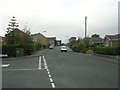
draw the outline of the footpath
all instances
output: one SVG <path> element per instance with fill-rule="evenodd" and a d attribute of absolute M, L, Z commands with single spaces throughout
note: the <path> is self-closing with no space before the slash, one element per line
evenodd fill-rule
<path fill-rule="evenodd" d="M 117 56 L 107 55 L 92 53 L 94 54 L 85 54 L 89 57 L 98 59 L 99 58 L 101 60 L 108 61 L 113 63 L 118 64 L 120 63 L 120 56 Z"/>
<path fill-rule="evenodd" d="M 42 55 L 42 51 L 37 51 L 31 55 L 24 56 L 16 57 L 3 57 L 2 60 L 12 60 L 23 59 L 28 58 L 37 57 Z"/>

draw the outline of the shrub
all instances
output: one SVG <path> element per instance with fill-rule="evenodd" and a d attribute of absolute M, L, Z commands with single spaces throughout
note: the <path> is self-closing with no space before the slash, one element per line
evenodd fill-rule
<path fill-rule="evenodd" d="M 28 55 L 32 54 L 35 50 L 35 45 L 33 44 L 23 44 L 17 45 L 19 44 L 15 44 L 11 45 L 3 45 L 2 48 L 2 54 L 8 54 L 9 57 L 15 57 L 16 55 L 16 48 L 23 48 L 24 50 L 24 55 Z"/>
<path fill-rule="evenodd" d="M 35 51 L 37 51 L 41 49 L 42 45 L 39 43 L 34 43 L 34 47 Z"/>
<path fill-rule="evenodd" d="M 78 48 L 78 44 L 75 44 L 71 46 L 72 50 L 72 51 L 76 52 L 80 52 Z"/>
<path fill-rule="evenodd" d="M 94 52 L 99 54 L 112 55 L 120 55 L 120 47 L 105 47 L 97 46 L 94 48 Z"/>
<path fill-rule="evenodd" d="M 82 43 L 76 43 L 72 46 L 72 50 L 75 52 L 85 52 L 85 44 L 81 42 Z"/>

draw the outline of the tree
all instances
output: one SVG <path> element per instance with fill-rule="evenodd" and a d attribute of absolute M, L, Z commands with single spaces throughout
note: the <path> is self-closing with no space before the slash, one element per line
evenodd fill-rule
<path fill-rule="evenodd" d="M 18 43 L 19 39 L 18 34 L 14 31 L 19 30 L 18 28 L 19 26 L 17 22 L 17 21 L 14 16 L 13 16 L 11 20 L 8 25 L 7 32 L 7 34 L 5 36 L 5 43 L 8 44 L 14 44 Z"/>
<path fill-rule="evenodd" d="M 12 17 L 11 21 L 9 22 L 7 30 L 8 30 L 6 35 L 5 36 L 4 43 L 7 44 L 25 44 L 32 43 L 32 39 L 30 35 L 29 36 L 30 32 L 28 30 L 26 33 L 20 30 L 18 27 L 19 26 L 16 19 L 14 18 L 16 17 Z"/>
<path fill-rule="evenodd" d="M 19 25 L 18 25 L 17 21 L 14 16 L 13 16 L 10 22 L 9 22 L 7 30 L 8 30 L 7 33 L 11 33 L 9 32 L 16 30 L 14 29 L 18 29 Z"/>
<path fill-rule="evenodd" d="M 99 37 L 101 35 L 96 34 L 94 34 L 90 37 Z"/>
<path fill-rule="evenodd" d="M 27 22 L 23 29 L 23 33 L 24 32 L 29 35 L 31 34 L 30 29 L 29 27 L 28 29 Z"/>
<path fill-rule="evenodd" d="M 91 38 L 89 37 L 87 37 L 83 39 L 83 41 L 85 44 L 85 45 L 87 49 L 90 45 L 89 42 Z"/>

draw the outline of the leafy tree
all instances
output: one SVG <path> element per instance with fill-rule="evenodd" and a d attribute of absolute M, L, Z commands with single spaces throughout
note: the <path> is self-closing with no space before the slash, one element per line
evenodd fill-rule
<path fill-rule="evenodd" d="M 29 35 L 31 34 L 30 30 L 31 29 L 26 26 L 28 25 L 25 25 L 23 29 L 23 33 L 24 32 Z M 26 22 L 26 24 L 27 24 L 27 23 Z"/>
<path fill-rule="evenodd" d="M 15 44 L 19 42 L 19 38 L 17 33 L 14 31 L 19 30 L 18 28 L 19 26 L 17 22 L 17 21 L 14 16 L 13 16 L 11 20 L 8 25 L 7 32 L 7 34 L 5 36 L 5 43 L 8 44 Z"/>
<path fill-rule="evenodd" d="M 99 37 L 101 35 L 96 34 L 94 34 L 90 37 Z"/>
<path fill-rule="evenodd" d="M 85 44 L 86 48 L 90 47 L 90 46 L 89 42 L 91 38 L 89 37 L 87 37 L 83 39 L 83 41 Z"/>
<path fill-rule="evenodd" d="M 32 39 L 30 35 L 29 36 L 30 33 L 28 29 L 26 33 L 20 30 L 18 27 L 19 26 L 14 16 L 9 23 L 8 26 L 7 30 L 8 30 L 6 35 L 5 36 L 4 43 L 7 44 L 25 44 L 32 43 Z"/>
<path fill-rule="evenodd" d="M 76 43 L 72 46 L 72 50 L 75 52 L 85 52 L 85 44 L 82 42 L 78 42 L 80 43 Z"/>

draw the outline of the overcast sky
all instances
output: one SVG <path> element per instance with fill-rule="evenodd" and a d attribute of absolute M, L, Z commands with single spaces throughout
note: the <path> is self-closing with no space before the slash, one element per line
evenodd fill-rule
<path fill-rule="evenodd" d="M 4 36 L 6 32 L 5 33 L 8 23 L 12 17 L 13 16 L 15 16 L 20 26 L 19 28 L 23 29 L 27 23 L 28 28 L 31 28 L 31 32 L 32 34 L 41 32 L 43 35 L 48 36 L 56 36 L 58 40 L 59 39 L 62 39 L 64 43 L 65 42 L 67 41 L 69 37 L 73 36 L 78 37 L 84 37 L 84 23 L 85 16 L 87 16 L 88 26 L 87 36 L 90 36 L 95 33 L 101 35 L 101 37 L 103 37 L 107 34 L 114 34 L 118 33 L 118 1 L 120 0 L 3 0 L 0 2 L 1 14 L 2 12 L 1 16 L 2 18 L 0 24 L 1 22 L 0 28 L 1 28 L 0 32 L 0 36 Z M 45 31 L 47 32 L 42 32 Z"/>

